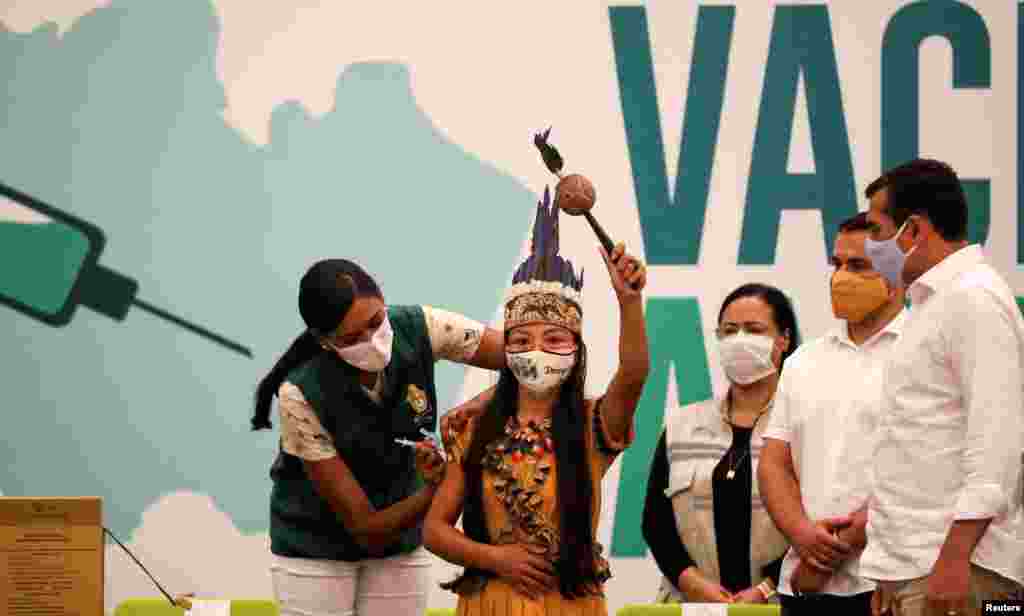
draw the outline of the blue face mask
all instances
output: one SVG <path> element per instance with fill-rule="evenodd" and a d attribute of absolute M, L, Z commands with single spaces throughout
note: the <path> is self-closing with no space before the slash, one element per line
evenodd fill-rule
<path fill-rule="evenodd" d="M 897 240 L 909 222 L 909 217 L 899 229 L 893 237 L 887 240 L 875 241 L 869 237 L 865 238 L 865 254 L 871 259 L 874 269 L 881 274 L 894 288 L 903 286 L 903 271 L 907 258 L 913 253 L 917 246 L 912 247 L 907 253 L 903 253 L 898 244 Z"/>

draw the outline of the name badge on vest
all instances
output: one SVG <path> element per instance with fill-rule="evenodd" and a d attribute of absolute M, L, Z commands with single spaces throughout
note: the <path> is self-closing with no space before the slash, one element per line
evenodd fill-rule
<path fill-rule="evenodd" d="M 429 429 L 433 427 L 433 422 L 430 412 L 430 405 L 426 394 L 421 388 L 414 384 L 410 384 L 407 389 L 406 396 L 406 401 L 411 411 L 412 418 L 417 428 L 425 428 Z"/>

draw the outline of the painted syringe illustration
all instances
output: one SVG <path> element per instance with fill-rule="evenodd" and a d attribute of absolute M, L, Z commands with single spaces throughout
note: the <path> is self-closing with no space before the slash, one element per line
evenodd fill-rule
<path fill-rule="evenodd" d="M 138 282 L 98 263 L 99 257 L 105 245 L 105 236 L 100 228 L 0 182 L 0 261 L 5 264 L 0 275 L 0 303 L 52 326 L 64 326 L 70 322 L 77 307 L 82 305 L 118 321 L 122 321 L 133 306 L 168 321 L 221 346 L 248 357 L 253 357 L 250 349 L 211 331 L 137 298 Z"/>

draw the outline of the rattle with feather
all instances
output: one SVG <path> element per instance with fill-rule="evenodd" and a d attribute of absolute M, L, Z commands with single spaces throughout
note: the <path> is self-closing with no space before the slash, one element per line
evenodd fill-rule
<path fill-rule="evenodd" d="M 556 148 L 547 142 L 551 131 L 550 127 L 545 131 L 534 135 L 534 144 L 538 149 L 548 170 L 559 178 L 555 191 L 555 206 L 570 216 L 583 216 L 610 257 L 613 253 L 614 243 L 591 212 L 596 202 L 596 191 L 591 181 L 581 174 L 563 174 L 564 160 Z"/>

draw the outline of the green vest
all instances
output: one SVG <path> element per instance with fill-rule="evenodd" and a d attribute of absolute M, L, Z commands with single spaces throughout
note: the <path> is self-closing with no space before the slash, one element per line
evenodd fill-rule
<path fill-rule="evenodd" d="M 293 371 L 286 379 L 299 389 L 333 439 L 334 446 L 377 511 L 382 510 L 414 494 L 423 485 L 415 469 L 413 449 L 393 442 L 396 437 L 421 440 L 420 427 L 433 431 L 437 417 L 433 354 L 423 311 L 419 306 L 390 306 L 387 313 L 394 332 L 391 362 L 385 369 L 381 406 L 371 401 L 358 383 L 358 371 L 331 352 L 324 352 Z M 339 517 L 318 493 L 306 474 L 301 460 L 280 450 L 270 473 L 273 482 L 270 511 L 271 553 L 286 557 L 351 561 L 361 560 L 370 556 L 344 527 Z M 411 552 L 422 544 L 420 526 L 403 531 L 398 541 L 379 557 Z"/>

